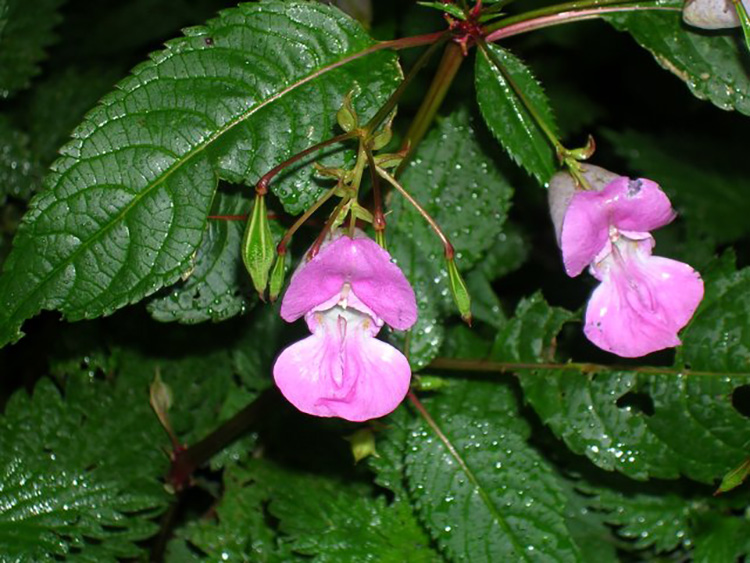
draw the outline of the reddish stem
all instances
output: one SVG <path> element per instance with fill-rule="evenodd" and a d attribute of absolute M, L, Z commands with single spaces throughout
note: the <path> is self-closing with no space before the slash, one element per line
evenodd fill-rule
<path fill-rule="evenodd" d="M 669 7 L 661 7 L 655 6 L 651 7 L 639 6 L 615 6 L 611 7 L 602 7 L 579 10 L 571 10 L 557 13 L 515 23 L 499 29 L 487 35 L 485 38 L 487 42 L 492 42 L 531 31 L 566 23 L 596 19 L 605 14 L 610 13 L 646 10 L 674 11 L 676 9 Z"/>

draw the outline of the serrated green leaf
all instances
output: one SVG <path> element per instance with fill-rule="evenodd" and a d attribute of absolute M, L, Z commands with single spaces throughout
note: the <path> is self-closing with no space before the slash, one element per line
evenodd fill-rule
<path fill-rule="evenodd" d="M 742 166 L 732 169 L 730 165 L 742 158 L 739 153 L 733 158 L 721 139 L 707 144 L 705 139 L 689 138 L 685 134 L 659 137 L 631 131 L 623 132 L 606 131 L 604 135 L 614 146 L 616 152 L 627 160 L 633 172 L 639 172 L 660 183 L 662 187 L 671 197 L 681 217 L 687 222 L 692 230 L 709 235 L 719 243 L 731 242 L 748 233 L 750 228 L 746 219 L 750 211 L 750 200 L 747 196 L 747 179 Z M 714 146 L 717 150 L 712 153 Z"/>
<path fill-rule="evenodd" d="M 28 199 L 41 181 L 41 172 L 39 163 L 29 146 L 29 136 L 21 131 L 14 128 L 5 116 L 0 115 L 0 206 L 4 203 L 9 196 L 24 200 Z"/>
<path fill-rule="evenodd" d="M 232 464 L 225 470 L 223 478 L 224 488 L 222 496 L 211 518 L 192 522 L 178 534 L 206 554 L 207 560 L 212 562 L 229 561 L 251 561 L 261 563 L 287 562 L 294 557 L 289 550 L 277 545 L 275 530 L 269 525 L 265 510 L 268 499 L 267 491 L 255 482 L 254 473 L 243 466 Z"/>
<path fill-rule="evenodd" d="M 420 145 L 402 177 L 403 185 L 438 223 L 455 246 L 457 266 L 465 271 L 475 265 L 500 240 L 510 203 L 512 189 L 496 169 L 493 159 L 486 153 L 479 142 L 467 111 L 460 110 L 441 120 Z M 454 312 L 448 285 L 448 275 L 440 242 L 422 217 L 398 193 L 392 193 L 389 203 L 389 250 L 416 290 L 419 319 L 411 331 L 410 346 L 410 361 L 415 369 L 423 367 L 437 356 L 445 334 L 442 318 Z"/>
<path fill-rule="evenodd" d="M 466 280 L 472 300 L 472 313 L 477 320 L 482 321 L 496 328 L 500 328 L 506 322 L 506 316 L 503 310 L 501 302 L 492 286 L 492 282 L 517 269 L 527 259 L 529 251 L 528 244 L 516 227 L 511 223 L 506 223 L 505 232 L 500 234 L 495 245 L 489 251 L 479 265 L 468 273 Z"/>
<path fill-rule="evenodd" d="M 5 98 L 28 86 L 31 79 L 40 72 L 38 65 L 45 55 L 45 49 L 56 39 L 53 30 L 61 20 L 58 11 L 64 0 L 38 0 L 33 3 L 25 2 L 21 0 L 5 0 L 0 6 L 0 99 Z"/>
<path fill-rule="evenodd" d="M 582 485 L 582 491 L 591 496 L 587 501 L 587 505 L 594 510 L 604 512 L 604 518 L 607 523 L 617 527 L 617 534 L 626 539 L 632 540 L 632 548 L 643 549 L 651 547 L 657 552 L 668 552 L 690 541 L 690 521 L 699 506 L 690 503 L 687 499 L 672 493 L 645 493 L 627 494 L 617 489 L 593 488 Z M 706 506 L 701 506 L 699 510 L 706 510 Z"/>
<path fill-rule="evenodd" d="M 434 397 L 424 400 L 424 405 L 434 420 L 434 428 L 423 419 L 416 420 L 409 439 L 406 470 L 409 488 L 421 518 L 434 538 L 452 560 L 483 561 L 578 561 L 580 556 L 567 531 L 563 510 L 566 504 L 565 495 L 552 470 L 538 453 L 528 444 L 529 428 L 519 416 L 513 391 L 509 386 L 496 383 L 458 381 Z"/>
<path fill-rule="evenodd" d="M 712 514 L 699 516 L 695 525 L 695 535 L 694 540 L 695 548 L 692 554 L 694 563 L 733 563 L 743 560 L 750 555 L 750 524 L 746 519 L 710 513 Z"/>
<path fill-rule="evenodd" d="M 280 520 L 280 531 L 288 537 L 287 541 L 292 550 L 301 554 L 311 556 L 316 563 L 335 563 L 346 561 L 393 563 L 410 562 L 440 562 L 440 557 L 430 546 L 429 538 L 416 520 L 409 505 L 401 499 L 388 504 L 383 496 L 374 496 L 371 487 L 358 483 L 344 482 L 335 478 L 295 472 L 276 465 L 256 463 L 252 469 L 257 482 L 267 490 L 271 501 L 269 511 Z"/>
<path fill-rule="evenodd" d="M 48 176 L 44 192 L 35 199 L 20 228 L 0 282 L 3 305 L 0 317 L 0 344 L 17 339 L 22 322 L 43 309 L 56 309 L 72 320 L 108 314 L 174 282 L 189 269 L 191 256 L 198 247 L 219 176 L 234 182 L 251 183 L 278 162 L 333 133 L 335 110 L 344 94 L 357 84 L 363 93 L 357 98 L 359 115 L 371 113 L 386 98 L 401 76 L 393 53 L 380 52 L 326 72 L 346 58 L 373 45 L 360 26 L 336 10 L 316 3 L 269 1 L 261 4 L 249 3 L 223 13 L 204 27 L 187 29 L 185 37 L 169 42 L 166 50 L 153 55 L 88 114 Z M 297 213 L 318 198 L 320 188 L 311 181 L 311 168 L 287 172 L 272 188 L 290 212 Z M 342 154 L 331 156 L 340 165 Z"/>
<path fill-rule="evenodd" d="M 684 333 L 683 357 L 699 373 L 687 374 L 679 360 L 672 369 L 631 371 L 604 368 L 585 364 L 569 366 L 565 369 L 518 370 L 525 397 L 544 421 L 576 454 L 584 454 L 599 467 L 608 470 L 617 470 L 637 480 L 650 477 L 675 478 L 681 474 L 709 484 L 745 458 L 750 432 L 750 423 L 732 405 L 732 390 L 748 383 L 750 376 L 732 374 L 741 369 L 747 370 L 747 343 L 740 327 L 746 326 L 750 307 L 746 293 L 750 291 L 750 274 L 743 271 L 728 281 L 724 272 L 705 276 L 707 296 L 690 326 Z M 503 362 L 548 362 L 552 360 L 553 340 L 569 313 L 549 307 L 539 295 L 520 304 L 516 315 L 498 335 L 491 358 Z M 724 319 L 726 315 L 736 328 L 722 327 L 717 319 Z M 723 294 L 711 298 L 720 287 Z"/>
<path fill-rule="evenodd" d="M 732 35 L 711 34 L 692 29 L 682 23 L 680 9 L 670 12 L 636 12 L 604 16 L 618 29 L 630 33 L 639 44 L 651 52 L 659 64 L 685 82 L 693 94 L 700 99 L 707 99 L 722 109 L 734 109 L 745 114 L 750 114 L 750 80 L 741 46 Z"/>
<path fill-rule="evenodd" d="M 220 321 L 243 313 L 256 302 L 249 279 L 240 257 L 240 248 L 245 222 L 234 220 L 211 219 L 195 256 L 193 267 L 187 279 L 166 290 L 166 295 L 156 297 L 148 303 L 148 311 L 158 321 L 176 321 L 189 324 L 207 321 Z M 222 216 L 234 216 L 246 214 L 251 205 L 250 200 L 244 197 L 219 194 L 215 203 L 213 215 Z"/>
<path fill-rule="evenodd" d="M 164 455 L 165 436 L 148 404 L 148 397 L 144 390 L 94 379 L 84 372 L 68 378 L 64 399 L 51 380 L 43 379 L 37 384 L 32 399 L 22 390 L 12 397 L 0 422 L 0 497 L 0 553 L 14 561 L 51 561 L 56 556 L 67 556 L 68 561 L 115 562 L 119 558 L 136 556 L 143 551 L 136 543 L 156 533 L 157 526 L 151 519 L 165 508 L 168 498 L 159 480 L 166 470 L 167 459 Z"/>
<path fill-rule="evenodd" d="M 557 169 L 555 152 L 544 132 L 513 88 L 512 84 L 516 85 L 541 118 L 556 132 L 554 116 L 545 93 L 526 65 L 510 52 L 495 45 L 488 45 L 489 56 L 483 51 L 477 52 L 475 74 L 477 99 L 482 115 L 490 130 L 516 163 L 523 167 L 542 184 L 546 184 Z M 506 72 L 498 70 L 490 56 L 496 57 Z"/>

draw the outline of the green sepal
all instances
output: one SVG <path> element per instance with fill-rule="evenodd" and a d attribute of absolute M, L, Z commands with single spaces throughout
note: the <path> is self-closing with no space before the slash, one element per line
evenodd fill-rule
<path fill-rule="evenodd" d="M 358 127 L 358 118 L 356 112 L 353 107 L 351 99 L 354 92 L 350 91 L 344 98 L 341 108 L 337 111 L 337 121 L 339 125 L 344 132 L 348 133 Z"/>
<path fill-rule="evenodd" d="M 266 210 L 265 195 L 256 194 L 254 206 L 246 228 L 242 243 L 242 257 L 246 268 L 251 277 L 254 287 L 262 297 L 268 283 L 268 275 L 275 257 L 275 249 Z"/>
<path fill-rule="evenodd" d="M 286 266 L 286 252 L 282 253 L 279 253 L 271 273 L 269 292 L 269 298 L 271 302 L 275 302 L 281 292 L 285 280 Z"/>
<path fill-rule="evenodd" d="M 471 311 L 471 299 L 466 285 L 461 275 L 458 270 L 454 259 L 447 259 L 447 266 L 449 277 L 449 283 L 452 294 L 457 307 L 462 318 L 467 324 L 471 325 L 472 318 Z"/>
<path fill-rule="evenodd" d="M 729 491 L 741 485 L 747 478 L 750 473 L 750 457 L 742 462 L 739 466 L 727 473 L 723 478 L 718 489 L 714 493 L 715 496 Z"/>

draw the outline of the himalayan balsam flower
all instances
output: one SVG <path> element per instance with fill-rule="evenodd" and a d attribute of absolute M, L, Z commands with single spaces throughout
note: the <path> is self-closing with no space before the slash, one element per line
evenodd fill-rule
<path fill-rule="evenodd" d="M 323 417 L 338 417 L 353 421 L 361 421 L 386 415 L 396 408 L 408 391 L 411 374 L 409 363 L 402 353 L 390 345 L 375 338 L 384 323 L 398 330 L 407 330 L 417 321 L 417 310 L 414 292 L 400 269 L 392 263 L 388 253 L 360 232 L 353 238 L 341 235 L 324 245 L 313 259 L 302 264 L 292 278 L 281 305 L 281 317 L 290 323 L 304 316 L 312 335 L 286 348 L 275 362 L 274 377 L 277 385 L 286 398 L 302 412 Z"/>
<path fill-rule="evenodd" d="M 639 357 L 655 351 L 679 345 L 678 331 L 688 323 L 703 296 L 703 283 L 698 273 L 688 265 L 677 261 L 652 255 L 655 242 L 650 232 L 671 222 L 675 215 L 668 198 L 655 182 L 645 179 L 631 180 L 627 178 L 609 175 L 604 171 L 607 182 L 600 191 L 574 191 L 562 220 L 559 236 L 566 272 L 571 276 L 577 276 L 588 266 L 591 274 L 601 282 L 591 296 L 586 310 L 584 333 L 598 347 L 624 357 Z"/>

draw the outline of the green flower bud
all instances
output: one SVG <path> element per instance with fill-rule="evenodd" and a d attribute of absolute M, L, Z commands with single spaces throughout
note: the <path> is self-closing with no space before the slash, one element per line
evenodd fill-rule
<path fill-rule="evenodd" d="M 242 243 L 242 257 L 246 268 L 251 277 L 254 287 L 262 297 L 268 282 L 268 275 L 275 257 L 275 247 L 271 232 L 267 214 L 264 195 L 256 194 L 254 206 L 246 228 Z"/>
<path fill-rule="evenodd" d="M 471 308 L 471 299 L 466 285 L 456 266 L 455 262 L 452 258 L 447 260 L 447 264 L 449 277 L 449 284 L 455 302 L 463 320 L 470 325 L 472 321 Z"/>

